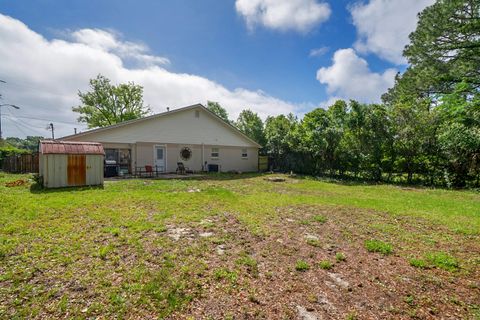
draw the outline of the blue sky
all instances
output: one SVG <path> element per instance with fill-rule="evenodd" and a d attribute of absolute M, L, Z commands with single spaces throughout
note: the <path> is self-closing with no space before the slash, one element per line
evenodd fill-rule
<path fill-rule="evenodd" d="M 175 108 L 191 102 L 219 101 L 235 117 L 242 108 L 251 108 L 262 116 L 288 112 L 300 114 L 319 106 L 326 106 L 337 98 L 352 98 L 367 102 L 379 101 L 380 94 L 393 83 L 394 74 L 407 66 L 401 58 L 401 49 L 406 44 L 408 35 L 415 27 L 417 13 L 432 1 L 373 0 L 367 1 L 268 0 L 92 1 L 34 1 L 5 0 L 0 3 L 0 77 L 8 82 L 0 88 L 6 102 L 24 105 L 21 112 L 7 111 L 4 135 L 25 135 L 27 128 L 23 125 L 23 133 L 17 128 L 27 117 L 56 120 L 61 132 L 70 133 L 75 117 L 70 108 L 78 102 L 77 90 L 87 90 L 88 80 L 101 72 L 116 82 L 134 81 L 145 86 L 145 99 L 155 112 L 162 111 L 165 105 Z M 38 135 L 44 125 L 42 120 L 30 119 Z M 312 50 L 320 48 L 321 54 L 311 55 Z M 18 50 L 19 54 L 12 54 L 12 50 Z"/>

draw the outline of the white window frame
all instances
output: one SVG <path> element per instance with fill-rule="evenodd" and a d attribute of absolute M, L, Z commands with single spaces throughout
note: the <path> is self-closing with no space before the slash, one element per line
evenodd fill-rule
<path fill-rule="evenodd" d="M 211 150 L 211 158 L 214 159 L 218 159 L 220 154 L 219 149 L 218 147 L 212 147 Z"/>
<path fill-rule="evenodd" d="M 246 148 L 242 148 L 241 151 L 241 155 L 242 159 L 248 159 L 248 149 Z"/>

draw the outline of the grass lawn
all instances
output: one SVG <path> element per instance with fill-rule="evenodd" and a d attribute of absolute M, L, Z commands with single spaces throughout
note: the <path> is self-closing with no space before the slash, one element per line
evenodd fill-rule
<path fill-rule="evenodd" d="M 408 188 L 386 185 L 341 184 L 284 176 L 285 182 L 268 182 L 265 175 L 214 175 L 194 180 L 131 180 L 106 182 L 104 188 L 38 190 L 29 183 L 8 187 L 7 183 L 30 176 L 0 173 L 0 319 L 47 318 L 223 319 L 290 318 L 313 316 L 318 318 L 353 319 L 373 318 L 392 319 L 426 318 L 480 319 L 480 194 L 469 191 L 454 191 Z"/>

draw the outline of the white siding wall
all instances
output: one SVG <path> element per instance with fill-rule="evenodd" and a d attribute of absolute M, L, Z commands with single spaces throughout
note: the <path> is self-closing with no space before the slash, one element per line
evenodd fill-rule
<path fill-rule="evenodd" d="M 175 172 L 177 167 L 177 162 L 183 162 L 186 167 L 191 170 L 198 171 L 202 170 L 202 164 L 206 161 L 210 164 L 220 164 L 220 171 L 225 172 L 235 170 L 245 172 L 254 172 L 258 171 L 258 148 L 247 148 L 248 158 L 242 158 L 242 147 L 204 145 L 204 154 L 202 158 L 202 145 L 182 144 L 143 143 L 138 143 L 136 147 L 136 167 L 143 167 L 148 164 L 154 166 L 154 153 L 153 149 L 155 145 L 166 145 L 167 172 Z M 191 160 L 186 161 L 180 158 L 180 151 L 183 147 L 191 148 L 192 154 Z M 219 159 L 211 159 L 211 148 L 219 148 Z"/>
<path fill-rule="evenodd" d="M 258 147 L 226 124 L 200 107 L 196 107 L 154 118 L 110 129 L 70 137 L 66 140 L 101 142 L 105 148 L 131 148 L 132 167 L 143 167 L 148 164 L 154 166 L 154 145 L 166 145 L 166 172 L 175 172 L 178 162 L 183 162 L 190 170 L 201 171 L 203 162 L 220 164 L 220 171 L 235 170 L 249 172 L 258 170 Z M 180 159 L 180 151 L 184 147 L 189 147 L 192 151 L 192 158 L 187 161 Z M 211 159 L 211 147 L 217 147 L 221 150 L 219 159 Z M 248 156 L 245 160 L 241 155 L 243 148 L 248 148 Z M 202 157 L 202 144 L 205 148 Z"/>
<path fill-rule="evenodd" d="M 244 172 L 254 172 L 258 171 L 258 148 L 246 148 L 248 154 L 247 158 L 242 158 L 242 150 L 243 148 L 226 146 L 222 146 L 206 145 L 205 148 L 205 161 L 210 164 L 219 164 L 221 172 L 226 172 L 234 170 Z M 219 157 L 216 159 L 211 157 L 212 148 L 219 148 Z"/>
<path fill-rule="evenodd" d="M 171 114 L 134 123 L 127 125 L 96 132 L 69 137 L 68 140 L 73 141 L 85 141 L 100 142 L 106 144 L 120 143 L 119 144 L 143 142 L 157 142 L 179 144 L 189 144 L 198 145 L 205 144 L 252 147 L 252 142 L 238 134 L 235 130 L 231 128 L 200 107 L 177 112 L 171 111 Z M 199 113 L 199 118 L 195 116 L 197 110 Z"/>

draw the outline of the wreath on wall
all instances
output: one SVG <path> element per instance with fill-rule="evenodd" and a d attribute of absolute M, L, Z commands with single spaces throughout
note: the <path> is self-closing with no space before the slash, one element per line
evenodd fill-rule
<path fill-rule="evenodd" d="M 180 152 L 180 156 L 182 160 L 187 161 L 192 157 L 192 153 L 191 149 L 187 147 L 183 147 Z"/>

